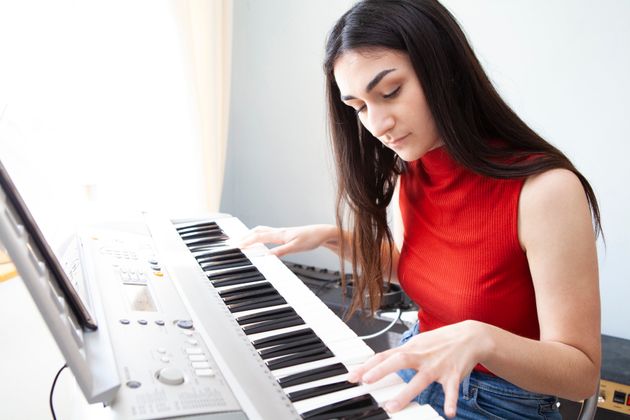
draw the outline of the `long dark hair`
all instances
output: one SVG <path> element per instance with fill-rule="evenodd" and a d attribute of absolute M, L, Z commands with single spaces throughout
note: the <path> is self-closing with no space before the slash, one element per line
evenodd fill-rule
<path fill-rule="evenodd" d="M 501 98 L 485 73 L 457 22 L 450 12 L 436 0 L 362 0 L 357 3 L 337 21 L 327 39 L 324 69 L 326 77 L 330 128 L 338 178 L 337 224 L 341 234 L 346 220 L 352 225 L 350 243 L 342 243 L 342 261 L 344 245 L 350 245 L 354 284 L 350 313 L 365 305 L 364 296 L 370 296 L 369 310 L 373 311 L 378 308 L 383 293 L 384 273 L 391 272 L 392 235 L 387 224 L 387 207 L 392 198 L 397 178 L 404 170 L 404 163 L 362 126 L 353 110 L 342 102 L 333 71 L 336 59 L 346 51 L 360 49 L 369 50 L 383 48 L 407 53 L 423 89 L 439 135 L 454 160 L 476 173 L 493 178 L 523 178 L 554 168 L 564 168 L 573 172 L 583 185 L 590 207 L 596 235 L 601 233 L 600 213 L 595 195 L 589 183 L 562 152 L 544 140 L 521 120 Z M 382 249 L 389 252 L 389 258 L 383 256 Z"/>

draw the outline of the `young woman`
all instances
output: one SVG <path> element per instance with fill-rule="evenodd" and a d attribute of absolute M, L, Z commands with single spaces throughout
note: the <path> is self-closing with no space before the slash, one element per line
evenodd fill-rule
<path fill-rule="evenodd" d="M 349 380 L 369 383 L 396 371 L 409 385 L 384 407 L 394 413 L 412 400 L 433 405 L 441 414 L 461 418 L 559 418 L 556 396 L 579 401 L 594 393 L 600 368 L 600 316 L 596 240 L 600 227 L 598 204 L 589 183 L 563 154 L 540 137 L 513 112 L 492 86 L 453 16 L 435 0 L 366 0 L 358 2 L 339 19 L 328 37 L 325 64 L 331 133 L 338 174 L 337 226 L 317 225 L 280 229 L 256 227 L 240 246 L 260 242 L 280 244 L 272 251 L 278 255 L 326 246 L 352 262 L 355 278 L 353 309 L 362 305 L 364 295 L 370 295 L 371 309 L 376 309 L 386 281 L 398 281 L 419 307 L 419 323 L 403 337 L 404 344 L 375 356 L 350 374 Z M 393 230 L 388 227 L 387 208 L 393 206 Z"/>

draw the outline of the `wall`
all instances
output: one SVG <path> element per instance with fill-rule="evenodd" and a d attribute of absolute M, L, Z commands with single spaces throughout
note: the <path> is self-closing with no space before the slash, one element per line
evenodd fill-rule
<path fill-rule="evenodd" d="M 314 223 L 334 223 L 334 172 L 327 136 L 322 65 L 325 35 L 335 21 L 352 3 L 338 0 L 308 1 L 279 0 L 266 2 L 242 0 L 234 3 L 233 65 L 228 153 L 221 210 L 237 216 L 250 227 L 258 225 L 285 226 Z M 338 265 L 338 259 L 331 252 L 323 250 L 291 257 L 292 260 L 332 267 Z"/>
<path fill-rule="evenodd" d="M 538 132 L 565 152 L 591 182 L 599 198 L 606 237 L 606 248 L 600 245 L 603 333 L 629 338 L 630 300 L 630 191 L 626 184 L 630 178 L 630 166 L 626 161 L 630 147 L 627 134 L 630 130 L 630 55 L 626 53 L 630 40 L 630 3 L 622 0 L 588 1 L 556 1 L 446 0 L 445 4 L 460 21 L 489 75 L 510 105 Z M 295 2 L 288 0 L 262 2 L 241 0 L 235 3 L 232 103 L 227 168 L 222 210 L 238 216 L 249 226 L 262 225 L 279 226 L 334 222 L 334 176 L 326 132 L 323 76 L 321 66 L 325 36 L 333 23 L 352 2 L 335 0 Z M 336 258 L 327 250 L 292 256 L 290 260 L 330 267 L 337 266 Z"/>

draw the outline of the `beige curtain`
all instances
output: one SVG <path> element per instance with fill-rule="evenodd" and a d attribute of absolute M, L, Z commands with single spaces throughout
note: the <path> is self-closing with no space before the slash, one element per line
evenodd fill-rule
<path fill-rule="evenodd" d="M 191 77 L 194 100 L 197 112 L 196 119 L 202 147 L 202 155 L 206 193 L 207 210 L 213 212 L 219 210 L 224 175 L 229 109 L 230 74 L 232 34 L 232 15 L 233 5 L 232 0 L 174 0 L 177 19 L 182 31 L 186 55 Z"/>

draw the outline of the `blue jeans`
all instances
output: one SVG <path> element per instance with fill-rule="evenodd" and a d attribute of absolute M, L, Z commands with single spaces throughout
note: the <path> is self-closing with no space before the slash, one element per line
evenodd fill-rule
<path fill-rule="evenodd" d="M 498 377 L 479 372 L 473 371 L 470 375 L 466 376 L 460 385 L 456 419 L 506 419 L 546 419 L 561 420 L 562 417 L 557 408 L 557 397 L 529 392 L 519 387 Z M 442 417 L 446 418 L 443 410 L 444 400 L 444 394 L 440 383 L 434 382 L 419 394 L 414 400 L 420 404 L 430 404 Z M 404 333 L 400 342 L 401 346 L 419 332 L 419 326 L 417 322 L 413 327 Z M 409 382 L 416 373 L 415 369 L 403 369 L 397 373 L 405 382 Z"/>

